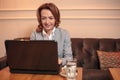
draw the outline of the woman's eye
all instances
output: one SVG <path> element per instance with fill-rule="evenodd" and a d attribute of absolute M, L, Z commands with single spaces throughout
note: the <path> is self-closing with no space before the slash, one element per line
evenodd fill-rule
<path fill-rule="evenodd" d="M 43 17 L 42 16 L 41 20 L 45 20 L 47 18 Z"/>
<path fill-rule="evenodd" d="M 55 18 L 51 17 L 49 19 L 53 20 Z"/>

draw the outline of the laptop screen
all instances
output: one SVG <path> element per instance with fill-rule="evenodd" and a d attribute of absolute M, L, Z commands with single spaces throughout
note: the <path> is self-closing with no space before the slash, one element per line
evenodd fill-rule
<path fill-rule="evenodd" d="M 13 72 L 17 70 L 17 72 L 24 70 L 25 73 L 25 70 L 30 71 L 31 69 L 32 73 L 34 71 L 39 71 L 39 74 L 41 70 L 41 73 L 45 73 L 46 70 L 46 74 L 48 70 L 49 72 L 49 73 L 54 71 L 58 71 L 59 69 L 58 61 L 57 46 L 57 42 L 51 40 L 47 40 L 33 41 L 20 41 L 10 40 L 6 40 L 5 43 L 7 55 L 8 61 L 8 65 L 10 68 L 12 73 Z"/>

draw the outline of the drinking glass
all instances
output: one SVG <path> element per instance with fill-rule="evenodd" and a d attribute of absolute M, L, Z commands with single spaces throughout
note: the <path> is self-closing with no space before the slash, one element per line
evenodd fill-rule
<path fill-rule="evenodd" d="M 76 80 L 76 60 L 69 60 L 68 62 L 67 60 L 66 66 L 66 70 L 67 80 Z"/>

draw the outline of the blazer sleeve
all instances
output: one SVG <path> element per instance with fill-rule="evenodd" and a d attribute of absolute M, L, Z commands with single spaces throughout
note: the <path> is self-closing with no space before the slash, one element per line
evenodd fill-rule
<path fill-rule="evenodd" d="M 63 52 L 64 56 L 63 54 L 64 57 L 62 59 L 62 65 L 65 65 L 67 60 L 73 60 L 72 50 L 71 45 L 71 41 L 70 36 L 67 30 L 66 32 L 65 30 L 64 35 L 64 41 L 63 48 Z"/>

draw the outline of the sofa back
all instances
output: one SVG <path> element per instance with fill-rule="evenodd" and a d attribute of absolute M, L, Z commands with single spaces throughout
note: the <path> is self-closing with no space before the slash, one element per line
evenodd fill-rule
<path fill-rule="evenodd" d="M 97 54 L 97 52 L 95 51 L 99 50 L 111 52 L 114 51 L 120 51 L 120 39 L 104 38 L 71 38 L 72 44 L 72 48 L 74 57 L 78 58 L 77 59 L 77 66 L 82 67 L 88 69 L 97 69 L 101 68 L 99 66 L 99 62 Z"/>

